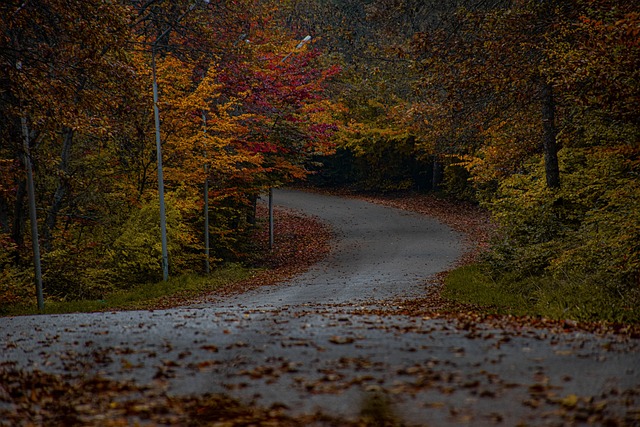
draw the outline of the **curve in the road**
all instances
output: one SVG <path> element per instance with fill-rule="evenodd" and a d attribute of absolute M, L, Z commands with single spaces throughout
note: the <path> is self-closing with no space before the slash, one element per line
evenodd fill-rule
<path fill-rule="evenodd" d="M 377 205 L 354 199 L 289 190 L 278 190 L 273 192 L 276 205 L 313 215 L 331 226 L 337 235 L 331 255 L 308 271 L 285 284 L 257 290 L 237 297 L 228 302 L 232 305 L 276 307 L 285 305 L 320 304 L 326 303 L 337 304 L 380 301 L 398 297 L 414 297 L 424 292 L 427 278 L 450 267 L 460 255 L 462 248 L 460 235 L 433 219 L 409 212 Z"/>
<path fill-rule="evenodd" d="M 459 236 L 435 221 L 417 215 L 347 199 L 280 190 L 275 193 L 277 204 L 306 212 L 330 223 L 338 235 L 333 253 L 326 260 L 286 284 L 264 288 L 217 303 L 167 310 L 0 318 L 0 365 L 32 370 L 130 380 L 155 387 L 163 384 L 172 395 L 224 393 L 261 406 L 283 405 L 293 414 L 319 411 L 340 417 L 356 417 L 369 393 L 387 393 L 399 418 L 419 426 L 491 425 L 575 425 L 585 418 L 601 425 L 637 425 L 640 420 L 640 340 L 614 336 L 599 336 L 578 331 L 565 333 L 529 328 L 498 329 L 490 325 L 459 325 L 455 320 L 423 318 L 380 313 L 358 314 L 341 304 L 375 301 L 421 293 L 427 277 L 450 266 L 462 249 Z"/>

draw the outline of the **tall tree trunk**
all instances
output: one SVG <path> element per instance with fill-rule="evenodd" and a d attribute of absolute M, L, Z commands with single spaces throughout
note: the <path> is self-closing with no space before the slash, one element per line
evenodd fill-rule
<path fill-rule="evenodd" d="M 542 110 L 543 132 L 543 144 L 545 167 L 546 183 L 549 188 L 560 188 L 560 177 L 558 161 L 557 129 L 555 121 L 555 103 L 553 89 L 552 85 L 545 81 L 542 84 Z"/>
<path fill-rule="evenodd" d="M 44 307 L 42 271 L 41 267 L 40 250 L 35 193 L 35 187 L 34 183 L 32 162 L 30 152 L 30 134 L 26 117 L 22 116 L 21 121 L 23 138 L 24 162 L 26 167 L 28 199 L 29 205 L 29 214 L 31 225 L 31 233 L 33 253 L 34 271 L 38 309 L 42 311 Z"/>
<path fill-rule="evenodd" d="M 434 156 L 433 162 L 432 177 L 432 191 L 438 191 L 443 178 L 443 165 L 439 160 L 437 156 Z"/>
<path fill-rule="evenodd" d="M 257 205 L 258 195 L 256 194 L 252 194 L 248 196 L 250 203 L 249 209 L 247 211 L 246 219 L 248 224 L 252 225 L 252 226 L 256 225 L 257 221 Z"/>
<path fill-rule="evenodd" d="M 27 191 L 27 184 L 26 179 L 21 179 L 18 183 L 16 194 L 16 200 L 14 206 L 13 222 L 12 226 L 11 237 L 20 248 L 24 243 L 24 230 L 26 219 L 25 199 Z"/>
<path fill-rule="evenodd" d="M 52 242 L 51 243 L 52 234 L 56 226 L 59 213 L 63 205 L 64 198 L 67 194 L 69 186 L 68 178 L 69 170 L 69 163 L 70 153 L 74 135 L 74 131 L 69 128 L 65 128 L 63 132 L 63 141 L 60 161 L 58 167 L 59 170 L 58 183 L 55 193 L 54 192 L 52 203 L 47 215 L 43 230 L 43 242 L 45 249 L 50 250 Z"/>
<path fill-rule="evenodd" d="M 10 232 L 9 219 L 9 205 L 4 197 L 0 196 L 0 230 L 3 234 L 7 234 Z"/>

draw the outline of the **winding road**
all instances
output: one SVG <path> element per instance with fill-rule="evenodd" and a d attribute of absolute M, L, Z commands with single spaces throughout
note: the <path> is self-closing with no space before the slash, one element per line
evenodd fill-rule
<path fill-rule="evenodd" d="M 629 425 L 640 425 L 640 340 L 580 332 L 558 333 L 543 329 L 523 328 L 498 329 L 489 325 L 474 325 L 471 330 L 452 320 L 377 314 L 359 308 L 400 304 L 400 299 L 421 295 L 429 285 L 428 277 L 451 266 L 463 249 L 461 236 L 435 220 L 395 209 L 345 198 L 282 190 L 275 193 L 276 205 L 314 215 L 334 227 L 336 237 L 331 255 L 304 273 L 281 285 L 264 287 L 217 302 L 169 310 L 0 318 L 0 362 L 50 372 L 72 372 L 85 376 L 97 375 L 163 386 L 173 394 L 225 393 L 256 405 L 284 405 L 292 415 L 320 411 L 343 418 L 355 417 L 372 397 L 388 400 L 397 417 L 409 425 L 551 425 L 609 421 Z"/>

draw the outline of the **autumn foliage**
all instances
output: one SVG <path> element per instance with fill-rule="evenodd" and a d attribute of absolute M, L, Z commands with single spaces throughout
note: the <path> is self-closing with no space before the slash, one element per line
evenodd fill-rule
<path fill-rule="evenodd" d="M 239 261 L 246 255 L 255 197 L 266 189 L 306 176 L 309 156 L 332 152 L 333 104 L 324 94 L 325 83 L 339 71 L 335 66 L 321 64 L 312 43 L 296 47 L 305 35 L 284 29 L 273 17 L 277 3 L 247 0 L 235 2 L 148 1 L 140 0 L 101 3 L 49 0 L 38 2 L 3 1 L 0 45 L 2 122 L 0 126 L 0 300 L 3 305 L 33 299 L 31 239 L 28 229 L 24 134 L 30 136 L 29 157 L 34 167 L 36 201 L 46 297 L 58 299 L 99 298 L 116 289 L 161 278 L 160 242 L 152 86 L 152 62 L 156 65 L 164 169 L 171 271 L 175 274 L 203 271 L 203 186 L 209 182 L 211 261 Z"/>
<path fill-rule="evenodd" d="M 31 292 L 25 152 L 34 165 L 38 216 L 47 294 L 50 298 L 96 297 L 131 283 L 157 280 L 160 274 L 157 179 L 152 95 L 152 62 L 156 65 L 172 271 L 201 271 L 203 263 L 203 188 L 209 186 L 211 261 L 239 260 L 247 253 L 246 231 L 252 226 L 255 197 L 266 189 L 303 178 L 313 169 L 317 182 L 390 192 L 410 189 L 433 190 L 481 204 L 490 210 L 499 228 L 484 265 L 494 279 L 507 278 L 529 299 L 543 304 L 560 304 L 588 319 L 599 305 L 609 307 L 613 318 L 624 319 L 640 298 L 640 207 L 638 181 L 640 169 L 640 10 L 634 2 L 611 0 L 531 1 L 482 1 L 390 0 L 325 2 L 313 0 L 165 1 L 134 0 L 93 4 L 77 1 L 48 0 L 39 2 L 3 2 L 0 47 L 2 121 L 0 125 L 0 269 L 0 298 L 7 302 L 23 301 Z M 597 303 L 558 302 L 564 294 L 598 298 Z M 531 277 L 552 284 L 545 288 L 530 283 Z M 313 37 L 310 43 L 299 43 L 307 33 Z"/>
<path fill-rule="evenodd" d="M 397 1 L 377 0 L 360 9 L 350 1 L 340 10 L 355 22 L 352 32 L 332 42 L 345 53 L 346 69 L 358 69 L 359 75 L 345 74 L 343 103 L 351 107 L 346 114 L 340 140 L 341 157 L 328 165 L 356 177 L 349 183 L 364 189 L 430 188 L 481 203 L 491 211 L 499 228 L 485 265 L 490 276 L 542 307 L 550 307 L 558 314 L 590 319 L 603 316 L 617 320 L 633 318 L 640 296 L 640 213 L 638 181 L 640 146 L 639 96 L 640 80 L 640 9 L 633 2 L 578 0 L 566 2 L 534 1 L 481 1 L 443 2 L 408 0 Z M 375 28 L 371 33 L 357 25 Z"/>

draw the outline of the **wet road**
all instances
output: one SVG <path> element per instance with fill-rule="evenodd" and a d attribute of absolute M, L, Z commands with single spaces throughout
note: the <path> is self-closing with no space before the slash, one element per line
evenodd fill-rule
<path fill-rule="evenodd" d="M 98 374 L 166 388 L 173 394 L 221 392 L 261 405 L 284 404 L 293 414 L 321 410 L 335 416 L 352 417 L 359 413 L 365 400 L 374 394 L 387 396 L 395 413 L 408 424 L 437 426 L 458 425 L 550 425 L 613 421 L 629 425 L 640 423 L 640 344 L 637 340 L 579 332 L 557 333 L 542 329 L 515 328 L 497 329 L 484 325 L 462 328 L 452 320 L 354 313 L 361 308 L 398 297 L 418 295 L 429 285 L 427 277 L 450 266 L 462 249 L 459 235 L 433 220 L 397 210 L 354 200 L 279 190 L 275 203 L 310 213 L 333 225 L 337 235 L 332 254 L 312 269 L 283 285 L 263 288 L 219 302 L 172 310 L 0 318 L 0 363 L 11 362 L 25 368 L 90 376 Z"/>
<path fill-rule="evenodd" d="M 288 284 L 260 290 L 240 296 L 230 301 L 230 306 L 261 307 L 275 308 L 287 305 L 356 303 L 422 295 L 426 278 L 446 269 L 456 260 L 462 250 L 460 236 L 447 227 L 432 219 L 413 213 L 380 206 L 362 201 L 293 191 L 275 191 L 274 199 L 277 204 L 315 216 L 332 225 L 337 237 L 330 256 Z"/>

